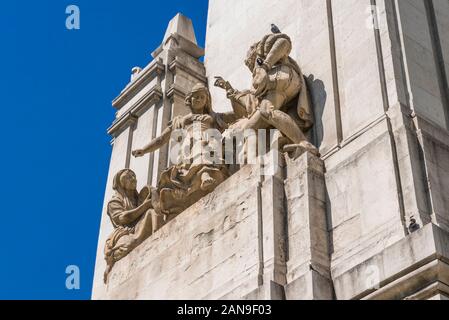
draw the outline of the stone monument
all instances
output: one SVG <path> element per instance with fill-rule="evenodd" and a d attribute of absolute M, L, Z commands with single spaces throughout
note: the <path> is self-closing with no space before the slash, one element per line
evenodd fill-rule
<path fill-rule="evenodd" d="M 449 39 L 444 31 L 449 28 L 449 3 L 445 0 L 392 1 L 386 0 L 302 0 L 264 1 L 210 0 L 205 51 L 197 45 L 191 20 L 179 14 L 171 20 L 161 46 L 152 53 L 153 61 L 143 69 L 137 67 L 132 70 L 131 81 L 112 103 L 117 110 L 116 118 L 108 132 L 114 138 L 99 239 L 92 299 L 449 299 Z M 257 162 L 233 166 L 213 161 L 199 165 L 173 163 L 170 151 L 175 142 L 168 137 L 173 128 L 189 127 L 195 121 L 201 129 L 215 129 L 225 137 L 231 132 L 247 129 L 278 129 L 278 135 L 265 141 L 269 145 L 276 141 L 278 147 L 258 156 Z M 204 64 L 198 59 L 205 54 Z"/>

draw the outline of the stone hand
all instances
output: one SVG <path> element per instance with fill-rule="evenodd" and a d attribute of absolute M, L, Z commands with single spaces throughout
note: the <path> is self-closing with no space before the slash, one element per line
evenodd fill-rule
<path fill-rule="evenodd" d="M 226 90 L 226 81 L 220 76 L 215 76 L 217 77 L 213 77 L 216 79 L 214 83 L 214 86 L 217 87 L 221 88 Z"/>
<path fill-rule="evenodd" d="M 214 86 L 218 87 L 227 91 L 227 92 L 231 90 L 233 91 L 233 89 L 229 82 L 225 80 L 220 76 L 216 76 L 215 78 L 216 80 L 214 84 Z"/>
<path fill-rule="evenodd" d="M 216 80 L 214 84 L 215 86 L 220 88 L 226 90 L 226 95 L 228 99 L 231 99 L 237 92 L 230 84 L 229 82 L 225 81 L 222 77 L 218 76 L 214 78 L 216 79 Z"/>
<path fill-rule="evenodd" d="M 146 198 L 141 205 L 141 207 L 145 210 L 149 209 L 153 207 L 153 202 L 151 196 L 150 196 Z"/>
<path fill-rule="evenodd" d="M 145 154 L 144 150 L 140 149 L 138 149 L 133 151 L 132 150 L 132 155 L 137 158 L 140 157 L 141 157 Z"/>

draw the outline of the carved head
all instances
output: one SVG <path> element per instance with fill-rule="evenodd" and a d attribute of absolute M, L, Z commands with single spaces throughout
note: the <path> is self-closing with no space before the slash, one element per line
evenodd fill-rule
<path fill-rule="evenodd" d="M 185 102 L 187 106 L 191 109 L 193 113 L 202 114 L 211 114 L 212 112 L 211 96 L 209 91 L 207 87 L 202 83 L 198 83 L 193 87 L 191 91 L 186 98 Z"/>
<path fill-rule="evenodd" d="M 115 176 L 113 182 L 113 189 L 122 194 L 126 192 L 135 191 L 137 186 L 137 182 L 136 175 L 132 170 L 128 169 L 123 169 L 118 172 Z"/>
<path fill-rule="evenodd" d="M 245 64 L 249 69 L 252 73 L 254 70 L 257 57 L 257 50 L 259 43 L 254 43 L 250 48 L 247 53 L 247 57 L 245 61 Z"/>

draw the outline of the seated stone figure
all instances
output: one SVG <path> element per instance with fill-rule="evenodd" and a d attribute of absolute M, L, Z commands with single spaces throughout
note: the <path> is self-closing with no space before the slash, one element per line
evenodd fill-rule
<path fill-rule="evenodd" d="M 169 220 L 186 209 L 207 194 L 214 190 L 216 186 L 225 180 L 229 175 L 226 165 L 221 161 L 212 161 L 206 157 L 202 157 L 202 151 L 206 146 L 202 145 L 202 150 L 192 148 L 192 139 L 183 139 L 181 149 L 185 149 L 189 150 L 187 155 L 181 161 L 162 172 L 157 188 L 160 195 L 160 206 L 163 213 L 167 215 L 167 220 Z M 209 129 L 216 129 L 221 132 L 224 128 L 225 124 L 222 117 L 212 111 L 211 99 L 209 91 L 205 85 L 201 84 L 197 84 L 193 88 L 191 92 L 186 99 L 186 105 L 191 108 L 191 113 L 184 116 L 179 116 L 174 118 L 160 136 L 141 149 L 133 151 L 134 157 L 140 157 L 147 153 L 153 152 L 169 142 L 171 137 L 175 130 L 184 130 L 188 137 L 192 137 L 195 124 L 204 132 Z M 222 150 L 211 146 L 207 146 L 214 150 Z M 213 143 L 210 141 L 202 141 L 203 144 Z"/>
<path fill-rule="evenodd" d="M 107 238 L 104 251 L 107 264 L 107 268 L 104 275 L 104 282 L 106 283 L 110 272 L 114 264 L 118 261 L 123 258 L 152 234 L 162 225 L 162 217 L 157 207 L 158 195 L 155 189 L 150 187 L 144 187 L 139 194 L 136 189 L 137 182 L 135 173 L 131 170 L 125 169 L 118 172 L 115 176 L 113 182 L 114 195 L 107 205 L 107 212 L 114 227 L 114 232 Z"/>
<path fill-rule="evenodd" d="M 231 128 L 240 130 L 251 129 L 265 129 L 273 127 L 279 130 L 287 140 L 284 150 L 293 150 L 298 148 L 318 155 L 318 150 L 306 138 L 303 132 L 311 128 L 313 124 L 313 118 L 311 113 L 306 81 L 297 63 L 289 55 L 292 49 L 292 42 L 287 35 L 280 33 L 266 35 L 261 41 L 250 47 L 245 64 L 253 74 L 252 89 L 241 92 L 236 90 L 226 81 L 221 77 L 216 77 L 215 86 L 225 89 L 230 100 L 235 114 L 239 120 L 232 124 Z M 288 107 L 298 99 L 295 112 L 293 117 Z"/>

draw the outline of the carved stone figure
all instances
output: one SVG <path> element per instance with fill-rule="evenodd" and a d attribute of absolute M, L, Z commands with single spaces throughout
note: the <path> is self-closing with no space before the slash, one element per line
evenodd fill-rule
<path fill-rule="evenodd" d="M 162 172 L 157 189 L 160 194 L 160 204 L 162 212 L 167 215 L 169 220 L 196 202 L 201 198 L 215 189 L 217 185 L 224 181 L 229 175 L 226 165 L 221 161 L 212 161 L 205 157 L 202 157 L 202 152 L 206 146 L 212 150 L 222 150 L 221 147 L 211 145 L 215 140 L 202 141 L 203 145 L 201 150 L 192 147 L 195 124 L 199 126 L 202 132 L 208 129 L 216 129 L 222 132 L 226 126 L 222 115 L 217 114 L 212 111 L 211 98 L 209 91 L 204 84 L 199 84 L 194 86 L 191 92 L 186 99 L 186 105 L 191 108 L 191 113 L 187 115 L 175 117 L 169 124 L 160 136 L 141 149 L 133 151 L 134 157 L 140 157 L 147 153 L 153 152 L 169 142 L 172 134 L 175 130 L 185 130 L 187 138 L 182 140 L 181 147 L 182 150 L 189 150 L 187 155 L 179 163 L 174 165 Z M 221 144 L 221 139 L 217 142 Z"/>
<path fill-rule="evenodd" d="M 216 77 L 215 86 L 225 89 L 230 100 L 235 114 L 239 120 L 232 124 L 231 128 L 242 130 L 247 129 L 265 129 L 273 127 L 279 130 L 288 141 L 284 149 L 286 151 L 298 149 L 318 154 L 317 148 L 307 141 L 304 132 L 312 127 L 313 121 L 305 79 L 296 61 L 289 56 L 292 49 L 292 42 L 286 34 L 274 33 L 265 36 L 262 40 L 251 46 L 248 52 L 245 64 L 253 74 L 252 89 L 241 92 L 235 89 L 221 77 Z M 293 109 L 295 114 L 291 114 L 292 103 L 296 103 Z"/>
<path fill-rule="evenodd" d="M 104 251 L 107 264 L 107 268 L 104 274 L 104 282 L 106 283 L 110 272 L 114 264 L 128 254 L 159 228 L 163 225 L 163 218 L 159 211 L 158 204 L 158 195 L 154 187 L 145 187 L 138 193 L 136 189 L 137 182 L 135 173 L 131 170 L 125 169 L 118 172 L 115 176 L 113 182 L 114 195 L 107 205 L 107 212 L 114 227 L 114 232 L 107 238 Z"/>

